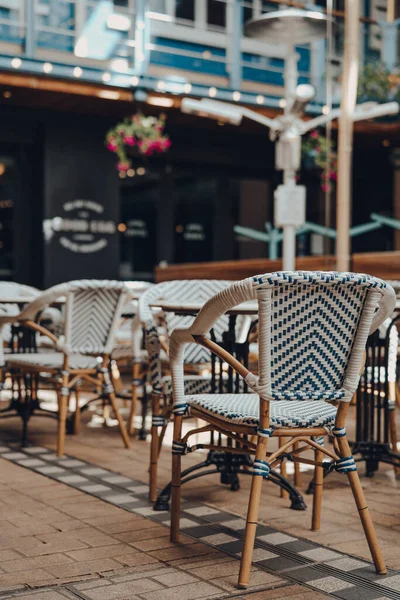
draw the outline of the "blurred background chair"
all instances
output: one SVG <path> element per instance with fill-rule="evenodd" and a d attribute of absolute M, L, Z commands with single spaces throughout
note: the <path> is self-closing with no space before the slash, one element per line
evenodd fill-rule
<path fill-rule="evenodd" d="M 129 440 L 126 429 L 118 410 L 116 398 L 109 374 L 109 359 L 114 343 L 115 333 L 124 307 L 131 297 L 131 292 L 123 283 L 115 281 L 89 280 L 78 280 L 55 286 L 40 295 L 17 315 L 0 317 L 0 327 L 15 322 L 47 337 L 53 342 L 54 348 L 46 352 L 13 353 L 8 355 L 6 362 L 1 348 L 1 363 L 4 371 L 13 373 L 20 377 L 27 375 L 47 374 L 46 385 L 52 385 L 57 392 L 58 402 L 58 430 L 57 453 L 60 457 L 64 451 L 64 445 L 68 404 L 71 392 L 84 382 L 96 391 L 101 390 L 100 395 L 95 398 L 111 405 L 116 417 L 125 446 L 129 447 Z M 64 313 L 65 317 L 64 334 L 59 338 L 36 322 L 35 317 L 46 307 L 57 301 L 61 297 L 65 298 Z M 24 427 L 32 413 L 31 403 L 38 404 L 37 388 L 24 391 L 25 416 Z M 76 401 L 76 414 L 81 411 L 77 396 Z"/>

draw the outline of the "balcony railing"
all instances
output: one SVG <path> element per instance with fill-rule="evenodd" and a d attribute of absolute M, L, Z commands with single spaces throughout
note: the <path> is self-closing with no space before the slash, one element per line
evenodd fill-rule
<path fill-rule="evenodd" d="M 12 69 L 50 76 L 73 78 L 128 88 L 140 87 L 180 93 L 189 86 L 200 95 L 207 95 L 210 87 L 217 89 L 220 99 L 231 99 L 234 91 L 241 91 L 241 101 L 276 106 L 282 94 L 284 57 L 287 51 L 286 46 L 276 46 L 241 36 L 234 24 L 237 10 L 242 21 L 285 4 L 299 6 L 303 3 L 286 0 L 184 0 L 120 0 L 116 6 L 112 0 L 0 0 L 0 69 Z M 324 103 L 325 45 L 323 41 L 298 48 L 300 81 L 313 83 L 319 91 L 318 101 Z M 361 60 L 378 60 L 388 55 L 387 29 L 367 16 L 361 20 L 362 35 Z M 341 71 L 343 21 L 338 13 L 333 45 L 333 74 L 338 76 Z M 397 39 L 395 35 L 391 59 L 397 62 Z M 316 9 L 324 10 L 316 4 Z"/>

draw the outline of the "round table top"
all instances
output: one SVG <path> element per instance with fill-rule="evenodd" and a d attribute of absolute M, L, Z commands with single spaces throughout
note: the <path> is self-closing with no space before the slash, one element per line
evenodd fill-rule
<path fill-rule="evenodd" d="M 149 305 L 153 308 L 159 308 L 166 312 L 173 312 L 182 315 L 195 315 L 204 307 L 204 302 L 187 302 L 181 303 L 160 300 Z M 254 315 L 258 314 L 258 303 L 253 301 L 249 301 L 240 304 L 228 310 L 226 314 L 233 315 Z"/>
<path fill-rule="evenodd" d="M 35 297 L 13 296 L 0 296 L 0 304 L 16 304 L 20 306 L 31 303 L 36 300 L 39 296 Z M 65 304 L 66 300 L 65 296 L 61 296 L 51 303 L 54 304 Z"/>

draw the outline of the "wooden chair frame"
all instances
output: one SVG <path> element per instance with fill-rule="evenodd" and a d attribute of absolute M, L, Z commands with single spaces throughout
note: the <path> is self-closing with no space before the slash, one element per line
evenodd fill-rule
<path fill-rule="evenodd" d="M 254 294 L 254 280 L 248 279 L 233 285 L 227 294 L 220 293 L 206 304 L 191 327 L 185 330 L 176 330 L 171 337 L 170 352 L 176 407 L 174 422 L 174 442 L 172 459 L 171 542 L 179 542 L 181 471 L 181 458 L 187 448 L 186 444 L 191 435 L 198 433 L 200 429 L 194 429 L 182 437 L 182 427 L 184 399 L 181 381 L 184 345 L 193 341 L 204 346 L 228 364 L 258 393 L 260 400 L 259 426 L 228 422 L 191 406 L 190 415 L 199 417 L 208 423 L 201 431 L 214 430 L 238 442 L 240 447 L 229 451 L 253 454 L 255 461 L 266 462 L 271 470 L 281 462 L 283 456 L 290 450 L 290 456 L 295 464 L 306 464 L 314 466 L 314 491 L 312 515 L 312 531 L 320 530 L 324 467 L 323 456 L 328 457 L 333 466 L 338 461 L 352 459 L 345 428 L 346 416 L 350 400 L 356 388 L 368 332 L 374 331 L 393 309 L 395 300 L 394 292 L 381 282 L 385 292 L 381 295 L 374 290 L 367 292 L 365 305 L 361 314 L 355 342 L 351 352 L 344 384 L 346 391 L 344 400 L 330 402 L 337 407 L 334 429 L 334 446 L 332 451 L 317 443 L 311 437 L 327 436 L 326 427 L 281 427 L 274 429 L 272 435 L 282 440 L 277 451 L 268 452 L 268 439 L 271 434 L 264 435 L 263 431 L 270 431 L 270 400 L 267 392 L 268 386 L 258 385 L 253 374 L 225 350 L 204 335 L 217 317 L 232 306 L 246 300 L 258 298 L 260 310 L 263 302 L 271 302 L 271 295 Z M 241 560 L 238 584 L 240 588 L 246 588 L 249 582 L 263 480 L 264 476 L 253 476 L 248 508 L 243 552 Z M 352 469 L 342 471 L 347 474 L 377 574 L 386 574 L 386 568 L 354 461 Z M 260 354 L 270 348 L 261 326 L 260 331 Z M 302 453 L 311 448 L 314 452 L 314 460 L 303 457 Z M 202 444 L 201 447 L 218 450 L 219 446 Z M 303 277 L 304 273 L 292 273 L 288 275 Z M 250 438 L 258 433 L 255 444 Z M 309 274 L 317 279 L 320 274 Z M 196 446 L 191 446 L 190 451 L 196 450 Z M 264 324 L 270 323 L 266 316 Z"/>

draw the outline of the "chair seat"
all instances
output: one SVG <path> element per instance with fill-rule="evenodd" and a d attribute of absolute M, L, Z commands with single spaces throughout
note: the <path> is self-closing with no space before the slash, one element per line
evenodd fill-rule
<path fill-rule="evenodd" d="M 189 406 L 229 423 L 253 425 L 257 426 L 259 422 L 259 396 L 255 394 L 204 394 L 185 396 L 185 400 Z M 321 427 L 333 425 L 337 411 L 336 407 L 322 401 L 271 401 L 270 406 L 270 426 L 274 428 L 285 427 Z"/>
<path fill-rule="evenodd" d="M 7 355 L 7 365 L 9 368 L 16 367 L 39 367 L 55 369 L 62 369 L 64 357 L 64 354 L 60 352 L 42 352 L 38 353 L 24 353 Z M 73 370 L 76 369 L 95 369 L 98 365 L 97 358 L 95 357 L 79 354 L 71 354 L 69 357 L 69 368 Z"/>

